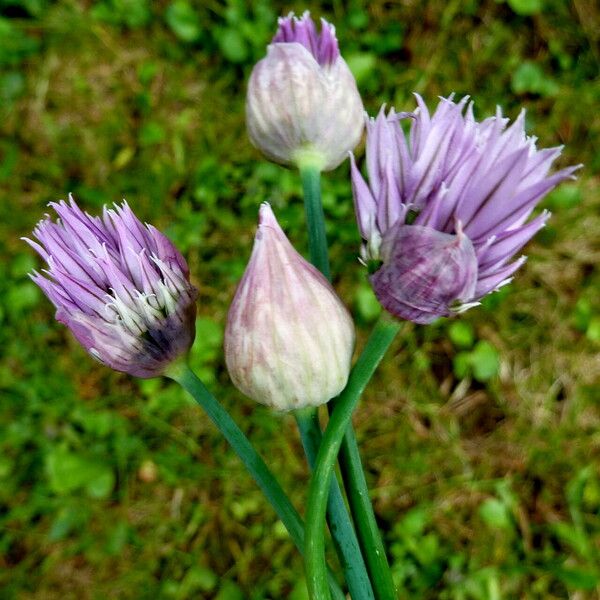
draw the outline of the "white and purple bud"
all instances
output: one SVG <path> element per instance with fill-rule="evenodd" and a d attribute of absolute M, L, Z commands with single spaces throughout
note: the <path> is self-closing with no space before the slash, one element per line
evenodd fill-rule
<path fill-rule="evenodd" d="M 260 208 L 258 228 L 251 257 L 229 311 L 225 335 L 225 359 L 233 383 L 246 395 L 258 402 L 278 410 L 285 411 L 323 404 L 340 393 L 345 386 L 350 370 L 355 338 L 354 326 L 351 316 L 325 277 L 295 250 L 280 227 L 269 205 L 265 203 Z"/>
<path fill-rule="evenodd" d="M 30 276 L 56 307 L 56 319 L 67 326 L 87 352 L 110 368 L 143 378 L 162 375 L 169 364 L 188 353 L 194 339 L 197 290 L 190 284 L 187 264 L 175 247 L 164 235 L 151 225 L 140 223 L 126 202 L 109 210 L 105 207 L 101 217 L 94 217 L 82 211 L 70 196 L 69 202 L 50 203 L 60 218 L 55 222 L 48 216 L 38 223 L 32 234 L 38 241 L 26 240 L 48 264 L 43 275 L 36 271 Z"/>
<path fill-rule="evenodd" d="M 417 109 L 410 113 L 380 112 L 376 119 L 367 119 L 366 163 L 369 182 L 364 179 L 352 156 L 351 167 L 353 192 L 359 230 L 363 241 L 362 256 L 371 273 L 371 281 L 376 295 L 384 307 L 395 316 L 419 323 L 429 323 L 437 317 L 448 316 L 474 306 L 487 294 L 507 284 L 526 258 L 511 259 L 545 224 L 549 216 L 547 210 L 530 219 L 536 206 L 548 192 L 561 182 L 571 178 L 580 165 L 567 167 L 550 175 L 551 165 L 561 153 L 562 147 L 537 150 L 535 137 L 526 136 L 524 110 L 511 125 L 498 108 L 496 115 L 479 122 L 475 120 L 472 105 L 466 97 L 456 104 L 451 98 L 442 98 L 435 112 L 431 114 L 421 97 L 417 95 Z M 407 140 L 401 126 L 403 119 L 410 119 L 410 133 Z"/>
<path fill-rule="evenodd" d="M 279 19 L 279 28 L 267 50 L 267 56 L 256 64 L 250 77 L 246 102 L 247 127 L 252 143 L 270 159 L 283 165 L 308 166 L 326 171 L 335 169 L 358 143 L 361 137 L 364 123 L 362 102 L 353 76 L 339 52 L 334 26 L 322 19 L 320 34 L 307 11 L 300 19 L 291 15 Z"/>

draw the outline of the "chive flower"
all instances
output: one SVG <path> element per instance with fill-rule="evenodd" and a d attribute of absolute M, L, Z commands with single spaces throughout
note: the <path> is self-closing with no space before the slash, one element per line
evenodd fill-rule
<path fill-rule="evenodd" d="M 54 222 L 48 215 L 38 223 L 32 234 L 38 242 L 24 238 L 40 255 L 48 266 L 42 273 L 35 271 L 30 276 L 56 307 L 56 319 L 68 327 L 87 352 L 108 367 L 142 378 L 160 376 L 172 361 L 187 353 L 194 340 L 197 290 L 190 284 L 187 264 L 175 247 L 164 235 L 151 225 L 141 223 L 126 202 L 109 209 L 105 207 L 101 217 L 89 216 L 69 196 L 69 202 L 49 203 L 60 218 Z"/>
<path fill-rule="evenodd" d="M 246 395 L 258 402 L 281 411 L 321 405 L 341 392 L 348 379 L 355 338 L 353 322 L 349 313 L 325 277 L 295 250 L 280 227 L 269 205 L 265 203 L 260 207 L 258 228 L 251 257 L 229 310 L 225 335 L 225 360 L 233 383 Z"/>
<path fill-rule="evenodd" d="M 537 150 L 535 137 L 525 135 L 525 111 L 510 125 L 499 108 L 494 116 L 479 122 L 474 119 L 472 105 L 466 97 L 456 104 L 452 97 L 442 98 L 434 114 L 430 114 L 422 98 L 416 94 L 417 110 L 409 113 L 385 112 L 384 106 L 376 118 L 367 119 L 366 161 L 368 184 L 351 156 L 351 175 L 358 226 L 363 241 L 362 256 L 369 269 L 372 286 L 382 306 L 396 317 L 423 324 L 467 309 L 479 303 L 481 298 L 509 282 L 526 258 L 512 259 L 546 222 L 551 214 L 545 210 L 531 219 L 532 212 L 547 193 L 564 180 L 571 178 L 580 165 L 568 167 L 549 175 L 552 164 L 561 153 L 562 147 Z M 410 121 L 410 133 L 407 141 L 401 126 L 403 120 Z"/>
<path fill-rule="evenodd" d="M 363 105 L 353 76 L 340 54 L 334 26 L 322 19 L 320 33 L 306 11 L 300 19 L 291 14 L 279 20 L 279 28 L 267 50 L 267 56 L 256 64 L 250 77 L 246 102 L 247 126 L 251 142 L 271 160 L 285 165 L 308 166 L 327 171 L 336 168 L 359 142 L 363 128 Z"/>

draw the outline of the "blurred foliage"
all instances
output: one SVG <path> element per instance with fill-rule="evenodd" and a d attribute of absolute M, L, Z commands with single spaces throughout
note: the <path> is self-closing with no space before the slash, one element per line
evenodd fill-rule
<path fill-rule="evenodd" d="M 191 361 L 265 455 L 298 506 L 302 506 L 307 476 L 292 420 L 252 405 L 232 389 L 224 369 L 221 346 L 226 309 L 249 254 L 258 204 L 268 199 L 299 250 L 307 248 L 297 175 L 263 161 L 246 140 L 243 113 L 245 82 L 274 32 L 277 16 L 306 8 L 335 22 L 342 50 L 356 77 L 371 115 L 384 103 L 409 111 L 414 90 L 433 103 L 437 95 L 472 94 L 479 118 L 501 105 L 512 119 L 526 106 L 529 129 L 544 146 L 566 144 L 561 164 L 586 163 L 578 181 L 560 187 L 543 202 L 555 216 L 527 251 L 531 258 L 514 282 L 463 316 L 422 328 L 406 325 L 369 390 L 355 418 L 376 506 L 402 597 L 461 600 L 600 598 L 600 201 L 598 173 L 600 169 L 600 8 L 591 0 L 499 0 L 307 3 L 172 0 L 0 0 L 0 598 L 212 598 L 220 600 L 306 598 L 301 563 L 284 530 L 236 459 L 195 406 L 175 386 L 159 380 L 136 381 L 104 369 L 85 356 L 65 330 L 53 321 L 51 307 L 26 275 L 39 262 L 18 237 L 27 235 L 50 201 L 72 192 L 90 212 L 126 196 L 140 216 L 164 229 L 185 253 L 200 291 L 198 333 Z M 356 260 L 358 246 L 346 164 L 324 179 L 324 199 L 336 286 L 357 317 L 360 345 L 380 310 Z"/>

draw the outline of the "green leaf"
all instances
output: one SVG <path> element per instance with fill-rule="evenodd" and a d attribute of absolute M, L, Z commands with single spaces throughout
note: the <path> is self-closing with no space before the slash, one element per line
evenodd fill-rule
<path fill-rule="evenodd" d="M 163 127 L 158 123 L 153 121 L 149 121 L 142 126 L 139 133 L 139 143 L 143 146 L 148 146 L 157 144 L 163 142 L 166 138 L 166 133 Z"/>
<path fill-rule="evenodd" d="M 498 374 L 500 363 L 499 354 L 492 344 L 486 341 L 479 341 L 471 354 L 471 364 L 473 371 L 473 375 L 479 382 L 485 382 Z"/>
<path fill-rule="evenodd" d="M 421 508 L 414 508 L 405 515 L 395 529 L 402 537 L 417 537 L 421 535 L 430 520 L 430 516 L 428 510 Z"/>
<path fill-rule="evenodd" d="M 362 284 L 357 289 L 355 293 L 354 300 L 356 311 L 359 317 L 363 319 L 366 322 L 373 322 L 378 317 L 381 312 L 382 308 L 373 291 L 371 286 L 366 284 Z"/>
<path fill-rule="evenodd" d="M 304 579 L 300 579 L 296 584 L 289 595 L 288 600 L 310 600 L 308 592 L 306 583 Z"/>
<path fill-rule="evenodd" d="M 120 555 L 129 537 L 129 526 L 126 521 L 120 520 L 112 528 L 109 534 L 106 545 L 106 551 L 108 555 L 115 556 Z"/>
<path fill-rule="evenodd" d="M 102 465 L 97 465 L 91 469 L 90 477 L 94 477 L 87 484 L 85 488 L 88 495 L 93 498 L 100 499 L 107 498 L 111 493 L 114 487 L 115 481 L 115 476 L 113 470 L 106 466 Z"/>
<path fill-rule="evenodd" d="M 590 553 L 590 541 L 585 532 L 571 523 L 560 521 L 552 524 L 552 530 L 560 539 L 563 543 L 568 545 L 581 557 L 587 557 Z"/>
<path fill-rule="evenodd" d="M 600 343 L 600 316 L 594 316 L 590 321 L 586 331 L 586 337 L 591 341 L 596 343 Z"/>
<path fill-rule="evenodd" d="M 8 311 L 13 314 L 20 314 L 32 308 L 38 303 L 41 298 L 41 294 L 38 287 L 31 281 L 17 284 L 12 286 L 8 291 L 4 300 Z"/>
<path fill-rule="evenodd" d="M 190 4 L 184 0 L 175 0 L 167 9 L 165 15 L 167 23 L 177 37 L 186 42 L 194 42 L 200 39 L 202 32 L 199 16 Z"/>
<path fill-rule="evenodd" d="M 148 0 L 105 0 L 94 5 L 91 10 L 91 15 L 96 19 L 114 25 L 123 25 L 132 28 L 138 28 L 147 25 L 152 16 Z"/>
<path fill-rule="evenodd" d="M 114 485 L 114 473 L 108 466 L 81 455 L 59 448 L 51 451 L 46 457 L 46 469 L 51 489 L 56 493 L 60 495 L 68 494 L 74 491 L 85 487 L 88 494 L 95 498 L 104 498 L 110 494 Z"/>
<path fill-rule="evenodd" d="M 453 359 L 453 370 L 454 374 L 457 379 L 463 379 L 468 376 L 471 370 L 471 353 L 462 351 L 456 354 Z"/>
<path fill-rule="evenodd" d="M 118 152 L 113 161 L 113 165 L 117 171 L 118 170 L 123 169 L 133 158 L 135 154 L 135 149 L 130 146 L 125 146 Z"/>
<path fill-rule="evenodd" d="M 458 320 L 451 322 L 448 331 L 449 336 L 454 345 L 462 349 L 467 349 L 473 346 L 475 339 L 475 334 L 472 325 L 466 321 L 462 320 Z"/>
<path fill-rule="evenodd" d="M 511 283 L 503 286 L 498 290 L 493 292 L 484 297 L 481 302 L 481 305 L 483 309 L 489 312 L 493 312 L 497 310 L 511 293 L 512 287 Z"/>
<path fill-rule="evenodd" d="M 354 54 L 350 54 L 345 57 L 347 63 L 359 86 L 364 84 L 367 80 L 373 76 L 373 70 L 376 64 L 376 58 L 375 54 L 369 53 L 356 53 Z"/>
<path fill-rule="evenodd" d="M 568 482 L 566 489 L 566 496 L 569 503 L 569 507 L 572 509 L 580 509 L 583 499 L 584 490 L 587 482 L 593 476 L 594 470 L 590 464 L 578 471 L 576 475 Z"/>
<path fill-rule="evenodd" d="M 495 498 L 488 498 L 479 506 L 479 515 L 486 524 L 492 527 L 500 529 L 507 529 L 512 528 L 512 522 L 508 508 L 503 502 Z"/>
<path fill-rule="evenodd" d="M 0 455 L 0 479 L 4 479 L 11 475 L 13 470 L 13 460 L 9 457 Z"/>
<path fill-rule="evenodd" d="M 553 190 L 545 199 L 544 203 L 548 208 L 557 209 L 568 209 L 580 204 L 582 197 L 581 190 L 578 185 L 574 183 L 572 184 L 566 183 Z"/>
<path fill-rule="evenodd" d="M 190 364 L 197 374 L 205 383 L 211 383 L 214 379 L 214 361 L 221 355 L 224 333 L 222 324 L 212 319 L 204 318 L 200 318 L 196 320 L 196 340 L 190 352 Z"/>
<path fill-rule="evenodd" d="M 546 75 L 538 64 L 530 61 L 524 61 L 517 69 L 513 75 L 511 83 L 512 90 L 516 94 L 523 94 L 527 93 L 545 96 L 553 96 L 557 94 L 559 89 L 558 85 L 553 79 Z"/>
<path fill-rule="evenodd" d="M 159 69 L 158 63 L 151 61 L 145 61 L 139 65 L 137 70 L 138 78 L 141 84 L 145 86 L 149 85 L 155 77 Z"/>
<path fill-rule="evenodd" d="M 594 590 L 600 582 L 600 572 L 580 569 L 576 568 L 555 568 L 553 571 L 554 575 L 561 581 L 567 585 L 576 589 L 587 590 Z"/>
<path fill-rule="evenodd" d="M 25 77 L 21 72 L 15 71 L 10 71 L 0 75 L 0 99 L 8 102 L 16 99 L 22 95 L 25 89 Z"/>
<path fill-rule="evenodd" d="M 184 598 L 188 598 L 199 592 L 208 592 L 214 589 L 218 583 L 218 579 L 214 572 L 208 568 L 203 566 L 195 566 L 190 568 L 182 580 L 179 592 L 180 596 Z"/>
<path fill-rule="evenodd" d="M 543 9 L 543 0 L 508 0 L 509 5 L 515 13 L 525 16 L 537 14 L 541 13 Z"/>
<path fill-rule="evenodd" d="M 233 28 L 224 28 L 218 35 L 218 42 L 224 58 L 233 63 L 243 63 L 249 58 L 249 50 L 247 42 L 239 31 Z"/>
<path fill-rule="evenodd" d="M 234 583 L 228 580 L 223 583 L 220 588 L 218 593 L 215 598 L 215 600 L 246 600 L 243 591 Z"/>
<path fill-rule="evenodd" d="M 40 41 L 28 36 L 22 31 L 13 25 L 10 20 L 0 17 L 0 66 L 16 66 L 29 56 L 34 53 L 39 49 Z"/>
<path fill-rule="evenodd" d="M 89 513 L 80 506 L 69 505 L 62 508 L 54 520 L 51 527 L 48 537 L 49 541 L 54 542 L 64 539 L 73 531 L 85 527 L 89 518 Z"/>
<path fill-rule="evenodd" d="M 11 176 L 17 164 L 19 156 L 19 147 L 18 145 L 7 140 L 0 141 L 0 182 Z"/>
<path fill-rule="evenodd" d="M 578 299 L 574 309 L 572 317 L 575 328 L 585 333 L 594 315 L 594 310 L 590 299 L 582 296 Z"/>

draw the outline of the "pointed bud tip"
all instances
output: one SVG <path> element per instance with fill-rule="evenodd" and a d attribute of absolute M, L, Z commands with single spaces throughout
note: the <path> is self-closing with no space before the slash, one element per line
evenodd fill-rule
<path fill-rule="evenodd" d="M 259 215 L 259 225 L 267 225 L 271 224 L 276 221 L 275 216 L 271 207 L 268 202 L 264 202 L 260 204 Z"/>

